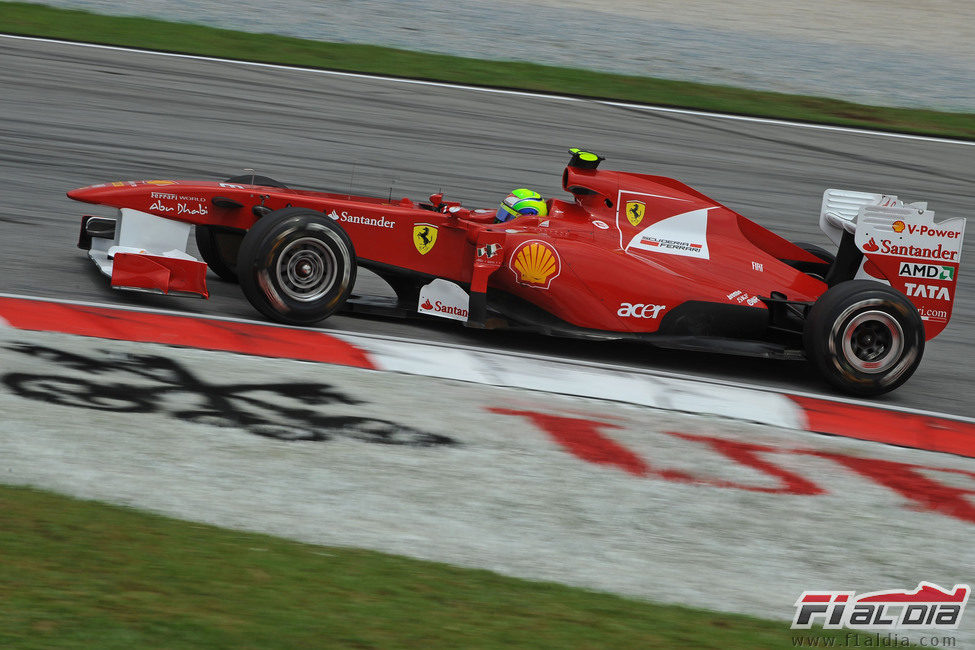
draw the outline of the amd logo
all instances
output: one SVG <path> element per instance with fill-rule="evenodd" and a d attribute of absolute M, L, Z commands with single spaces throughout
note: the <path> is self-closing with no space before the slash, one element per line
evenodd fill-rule
<path fill-rule="evenodd" d="M 951 266 L 946 266 L 926 264 L 918 264 L 905 262 L 900 265 L 899 271 L 899 275 L 903 277 L 924 278 L 928 279 L 947 280 L 949 281 L 954 279 L 954 268 Z"/>

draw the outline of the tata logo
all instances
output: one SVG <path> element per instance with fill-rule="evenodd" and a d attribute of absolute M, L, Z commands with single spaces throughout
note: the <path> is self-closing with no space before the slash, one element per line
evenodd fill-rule
<path fill-rule="evenodd" d="M 905 283 L 905 292 L 908 297 L 917 297 L 941 300 L 951 301 L 951 297 L 947 288 L 943 286 L 909 283 Z"/>
<path fill-rule="evenodd" d="M 620 304 L 617 315 L 621 317 L 627 317 L 647 319 L 656 319 L 660 311 L 666 309 L 666 305 L 657 305 L 637 303 L 632 303 L 625 302 Z"/>
<path fill-rule="evenodd" d="M 916 264 L 905 262 L 899 266 L 899 275 L 903 277 L 921 278 L 952 281 L 954 278 L 954 268 L 951 266 L 944 266 L 924 264 Z"/>

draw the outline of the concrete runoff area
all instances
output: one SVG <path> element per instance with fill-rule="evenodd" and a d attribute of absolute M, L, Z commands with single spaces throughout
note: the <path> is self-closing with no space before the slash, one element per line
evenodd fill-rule
<path fill-rule="evenodd" d="M 975 461 L 966 458 L 615 403 L 329 365 L 9 329 L 0 331 L 0 471 L 5 483 L 28 485 L 226 527 L 267 533 L 319 544 L 361 547 L 649 599 L 791 620 L 797 595 L 810 589 L 913 589 L 921 579 L 947 587 L 969 581 L 975 554 L 969 542 L 975 522 Z M 956 632 L 961 643 L 975 641 L 971 620 Z"/>
<path fill-rule="evenodd" d="M 63 192 L 83 185 L 121 179 L 160 178 L 224 179 L 249 166 L 296 187 L 420 199 L 437 190 L 472 207 L 493 207 L 512 187 L 529 186 L 548 196 L 566 197 L 558 185 L 568 145 L 585 146 L 607 155 L 606 167 L 669 175 L 686 182 L 789 239 L 827 244 L 816 223 L 823 189 L 833 187 L 889 192 L 910 200 L 927 200 L 939 219 L 968 215 L 975 147 L 963 144 L 728 120 L 717 117 L 655 113 L 596 102 L 507 94 L 197 60 L 60 44 L 0 39 L 0 124 L 0 176 L 6 179 L 0 222 L 6 245 L 0 255 L 0 292 L 132 305 L 254 319 L 256 314 L 235 286 L 210 277 L 210 301 L 115 293 L 75 246 L 81 214 L 112 214 L 112 210 L 70 202 Z M 636 344 L 587 342 L 500 332 L 471 331 L 455 324 L 358 318 L 338 315 L 322 324 L 322 328 L 530 352 L 748 382 L 780 389 L 819 392 L 825 388 L 808 365 L 659 350 Z M 968 361 L 975 310 L 975 277 L 966 271 L 970 252 L 964 252 L 953 319 L 947 331 L 927 346 L 924 360 L 909 384 L 877 402 L 975 417 L 975 372 Z M 376 277 L 364 272 L 356 291 L 390 291 Z"/>

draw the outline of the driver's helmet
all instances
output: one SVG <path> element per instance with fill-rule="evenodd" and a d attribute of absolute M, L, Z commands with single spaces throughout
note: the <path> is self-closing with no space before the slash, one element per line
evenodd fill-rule
<path fill-rule="evenodd" d="M 512 191 L 501 203 L 496 215 L 496 222 L 505 222 L 524 215 L 546 216 L 548 212 L 547 205 L 540 194 L 532 190 L 524 188 L 520 188 Z"/>

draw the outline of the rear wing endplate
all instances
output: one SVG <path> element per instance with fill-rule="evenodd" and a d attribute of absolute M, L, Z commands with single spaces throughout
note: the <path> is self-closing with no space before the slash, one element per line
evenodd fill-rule
<path fill-rule="evenodd" d="M 956 218 L 934 223 L 934 211 L 928 210 L 926 202 L 906 203 L 891 195 L 836 189 L 829 189 L 824 193 L 820 217 L 820 227 L 831 240 L 840 245 L 844 232 L 851 233 L 856 246 L 865 255 L 856 278 L 870 278 L 885 282 L 906 295 L 916 307 L 925 325 L 926 338 L 931 339 L 946 327 L 951 315 L 957 283 L 966 219 Z"/>

